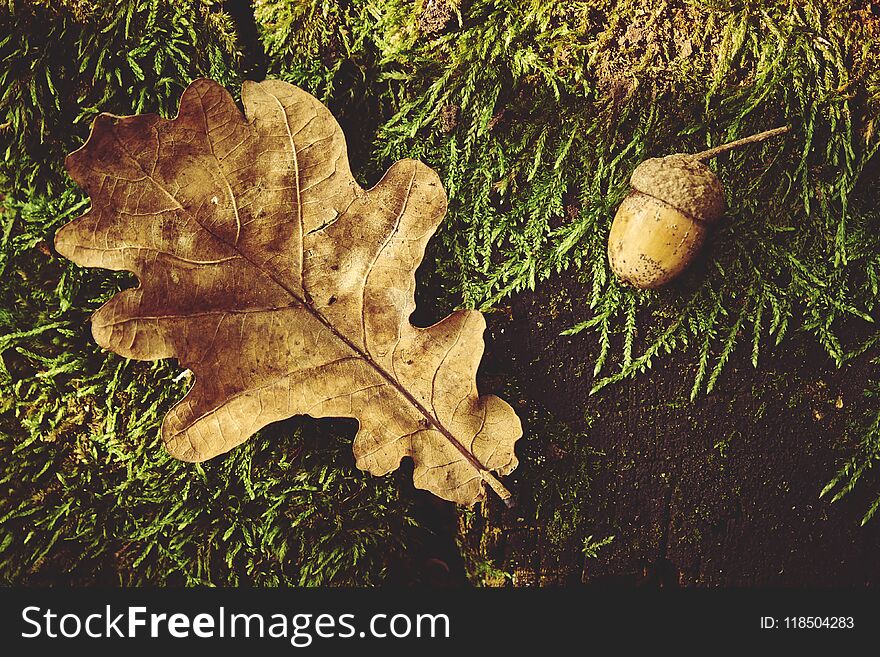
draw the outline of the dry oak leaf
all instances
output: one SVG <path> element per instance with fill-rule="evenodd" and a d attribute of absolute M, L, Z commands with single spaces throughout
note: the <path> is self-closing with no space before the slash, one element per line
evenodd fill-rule
<path fill-rule="evenodd" d="M 477 311 L 459 310 L 429 328 L 415 328 L 408 320 L 414 309 L 415 271 L 446 209 L 446 195 L 437 174 L 419 161 L 397 161 L 375 187 L 365 192 L 351 175 L 342 130 L 325 106 L 303 90 L 281 81 L 245 82 L 241 90 L 245 117 L 225 88 L 201 78 L 184 90 L 177 117 L 98 115 L 86 144 L 66 158 L 69 173 L 91 198 L 91 210 L 60 229 L 54 241 L 58 252 L 81 265 L 134 272 L 141 286 L 119 293 L 92 316 L 92 332 L 99 345 L 134 360 L 176 358 L 196 375 L 192 389 L 164 418 L 161 435 L 172 456 L 188 461 L 202 461 L 228 451 L 270 423 L 296 415 L 357 418 L 360 426 L 353 445 L 357 466 L 379 476 L 396 469 L 405 455 L 414 459 L 414 484 L 453 502 L 468 504 L 483 498 L 486 482 L 505 500 L 511 495 L 491 472 L 506 475 L 517 466 L 513 443 L 523 434 L 519 418 L 504 400 L 476 392 L 476 371 L 483 353 L 484 317 Z"/>

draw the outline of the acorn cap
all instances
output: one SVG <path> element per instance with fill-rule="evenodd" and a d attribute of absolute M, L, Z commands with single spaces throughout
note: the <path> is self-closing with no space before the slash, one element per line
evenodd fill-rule
<path fill-rule="evenodd" d="M 725 207 L 724 190 L 716 175 L 702 162 L 686 154 L 676 154 L 664 157 L 648 159 L 639 165 L 634 171 L 631 177 L 631 186 L 637 191 L 648 195 L 667 203 L 683 213 L 706 223 L 715 222 L 722 214 Z"/>

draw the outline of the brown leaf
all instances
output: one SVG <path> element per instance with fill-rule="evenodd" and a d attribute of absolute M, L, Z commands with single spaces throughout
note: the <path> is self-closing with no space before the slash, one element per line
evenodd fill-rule
<path fill-rule="evenodd" d="M 229 93 L 212 81 L 196 80 L 183 93 L 178 116 L 170 121 L 154 115 L 96 117 L 88 142 L 66 160 L 71 177 L 91 196 L 91 211 L 61 228 L 54 241 L 58 252 L 81 265 L 135 272 L 142 285 L 119 293 L 92 316 L 92 332 L 99 345 L 134 359 L 176 358 L 196 375 L 192 389 L 165 417 L 161 431 L 168 450 L 179 459 L 198 462 L 231 450 L 267 424 L 298 414 L 359 419 L 359 429 L 353 447 L 358 467 L 380 476 L 397 468 L 403 456 L 414 458 L 414 484 L 460 504 L 482 498 L 486 481 L 505 499 L 510 495 L 490 471 L 505 475 L 515 468 L 514 442 L 521 436 L 520 421 L 511 407 L 496 396 L 478 396 L 475 377 L 483 349 L 484 318 L 477 311 L 457 311 L 428 329 L 412 327 L 408 319 L 414 309 L 415 274 L 427 243 L 446 211 L 446 195 L 435 172 L 416 160 L 396 162 L 375 187 L 365 192 L 351 176 L 342 131 L 327 109 L 308 93 L 281 81 L 246 82 L 242 88 L 243 116 Z"/>

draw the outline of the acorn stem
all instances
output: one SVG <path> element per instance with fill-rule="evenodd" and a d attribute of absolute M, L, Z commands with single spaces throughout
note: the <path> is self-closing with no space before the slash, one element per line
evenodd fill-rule
<path fill-rule="evenodd" d="M 762 141 L 788 132 L 790 128 L 786 125 L 746 137 L 724 144 L 696 153 L 691 156 L 695 159 L 704 162 L 717 156 L 745 145 Z"/>

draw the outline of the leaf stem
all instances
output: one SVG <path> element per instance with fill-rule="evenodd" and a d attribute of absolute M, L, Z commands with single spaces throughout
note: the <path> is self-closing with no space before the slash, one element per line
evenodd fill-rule
<path fill-rule="evenodd" d="M 510 508 L 514 506 L 512 495 L 508 489 L 502 484 L 500 480 L 496 477 L 486 468 L 481 468 L 480 473 L 483 479 L 488 485 L 501 499 L 508 508 Z"/>

